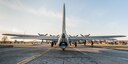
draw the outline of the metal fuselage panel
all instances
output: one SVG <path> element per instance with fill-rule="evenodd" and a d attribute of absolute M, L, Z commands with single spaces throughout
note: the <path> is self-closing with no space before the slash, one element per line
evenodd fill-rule
<path fill-rule="evenodd" d="M 62 22 L 63 20 L 62 25 L 62 33 L 58 40 L 58 44 L 60 48 L 65 49 L 67 47 L 68 47 L 69 42 L 68 37 L 66 33 L 66 23 L 65 10 L 65 3 L 63 6 L 63 15 L 62 19 L 63 17 Z"/>
<path fill-rule="evenodd" d="M 63 49 L 67 48 L 69 44 L 69 41 L 67 35 L 68 34 L 62 33 L 58 41 L 58 43 L 59 47 Z"/>

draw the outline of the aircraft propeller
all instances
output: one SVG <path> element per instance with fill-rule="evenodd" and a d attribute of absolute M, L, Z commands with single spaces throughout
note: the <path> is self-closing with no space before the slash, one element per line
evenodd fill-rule
<path fill-rule="evenodd" d="M 42 34 L 38 33 L 39 36 L 47 36 L 49 34 Z"/>
<path fill-rule="evenodd" d="M 85 35 L 81 34 L 79 34 L 83 37 L 89 37 L 91 35 L 89 34 Z"/>

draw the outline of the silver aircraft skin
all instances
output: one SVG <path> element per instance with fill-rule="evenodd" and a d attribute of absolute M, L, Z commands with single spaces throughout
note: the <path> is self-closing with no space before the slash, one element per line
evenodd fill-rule
<path fill-rule="evenodd" d="M 66 21 L 65 16 L 65 3 L 63 6 L 63 18 L 62 22 L 63 20 L 62 25 L 62 31 L 61 35 L 58 40 L 58 43 L 57 43 L 60 47 L 61 48 L 64 50 L 68 45 L 69 43 L 68 35 L 66 33 L 66 28 L 65 19 Z"/>
<path fill-rule="evenodd" d="M 63 12 L 62 27 L 62 33 L 58 36 L 51 36 L 53 35 L 48 36 L 48 34 L 39 34 L 38 32 L 38 35 L 32 35 L 18 34 L 3 34 L 1 35 L 13 36 L 12 39 L 33 39 L 46 40 L 50 40 L 57 43 L 57 44 L 62 50 L 66 50 L 64 49 L 67 48 L 69 45 L 70 41 L 74 41 L 75 42 L 81 40 L 106 40 L 110 39 L 108 40 L 113 39 L 119 37 L 127 37 L 123 35 L 119 35 L 107 36 L 90 36 L 90 34 L 86 35 L 79 34 L 82 36 L 80 36 L 76 35 L 78 36 L 73 36 L 67 35 L 66 30 L 66 22 L 65 7 L 65 3 L 63 6 Z M 51 43 L 51 46 L 53 46 L 53 43 Z"/>

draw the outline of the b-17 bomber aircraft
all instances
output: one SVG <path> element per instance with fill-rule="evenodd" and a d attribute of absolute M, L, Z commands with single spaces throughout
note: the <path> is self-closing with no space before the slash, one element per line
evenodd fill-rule
<path fill-rule="evenodd" d="M 66 30 L 66 24 L 65 9 L 65 3 L 63 6 L 63 12 L 62 27 L 62 33 L 61 34 L 56 36 L 51 36 L 53 35 L 48 36 L 48 34 L 39 34 L 38 32 L 38 35 L 33 35 L 19 34 L 3 34 L 1 35 L 14 36 L 11 38 L 16 39 L 32 39 L 45 40 L 49 40 L 53 41 L 51 44 L 52 47 L 54 44 L 52 44 L 56 42 L 59 47 L 64 51 L 66 47 L 67 48 L 71 42 L 72 41 L 87 40 L 104 40 L 113 39 L 117 37 L 126 37 L 124 35 L 120 35 L 106 36 L 90 36 L 90 34 L 86 35 L 79 34 L 82 36 L 80 36 L 76 35 L 78 36 L 73 36 L 67 35 Z"/>

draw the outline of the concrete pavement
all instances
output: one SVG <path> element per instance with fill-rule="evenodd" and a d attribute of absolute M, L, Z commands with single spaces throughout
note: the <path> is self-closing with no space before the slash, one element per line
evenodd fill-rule
<path fill-rule="evenodd" d="M 128 52 L 126 51 L 121 51 L 108 49 L 100 48 L 84 47 L 80 47 L 76 48 L 72 47 L 67 48 L 66 51 L 63 51 L 59 48 L 52 47 L 54 48 L 52 48 L 48 46 L 44 46 L 40 47 L 36 46 L 37 47 L 23 47 L 7 48 L 0 48 L 0 64 L 127 64 L 128 62 Z"/>

